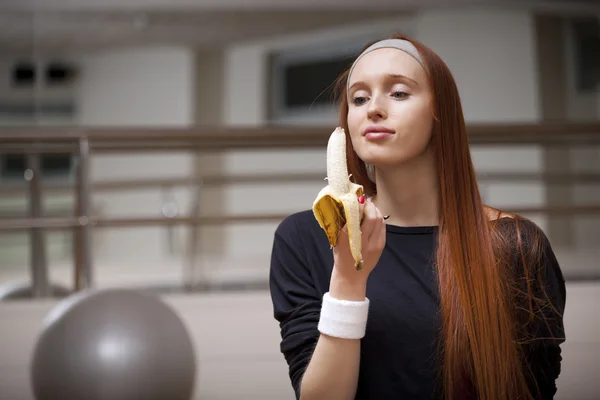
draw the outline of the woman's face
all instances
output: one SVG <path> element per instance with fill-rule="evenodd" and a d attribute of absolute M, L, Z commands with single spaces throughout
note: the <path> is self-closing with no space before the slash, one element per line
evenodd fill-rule
<path fill-rule="evenodd" d="M 381 167 L 399 165 L 423 154 L 427 148 L 431 137 L 432 121 L 432 97 L 425 70 L 412 56 L 400 50 L 392 48 L 381 48 L 373 51 L 363 56 L 356 64 L 349 79 L 348 101 L 349 105 L 347 122 L 353 147 L 357 154 L 364 162 Z"/>

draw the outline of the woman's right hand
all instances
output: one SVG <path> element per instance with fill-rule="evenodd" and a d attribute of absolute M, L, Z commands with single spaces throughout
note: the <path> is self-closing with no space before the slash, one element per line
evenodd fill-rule
<path fill-rule="evenodd" d="M 362 268 L 357 271 L 354 265 L 354 260 L 350 251 L 347 230 L 345 225 L 340 233 L 337 244 L 333 249 L 334 263 L 332 278 L 332 296 L 336 297 L 334 291 L 343 291 L 346 295 L 340 293 L 342 298 L 351 297 L 364 297 L 363 292 L 366 292 L 366 283 L 369 275 L 375 267 L 379 260 L 386 242 L 386 224 L 380 211 L 372 202 L 368 201 L 360 206 L 360 215 L 362 216 L 361 229 L 362 251 L 363 261 Z"/>

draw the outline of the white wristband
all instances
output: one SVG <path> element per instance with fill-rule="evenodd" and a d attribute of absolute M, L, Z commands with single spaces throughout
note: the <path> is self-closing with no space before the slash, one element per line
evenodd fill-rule
<path fill-rule="evenodd" d="M 349 339 L 359 339 L 364 338 L 368 316 L 369 300 L 367 297 L 364 301 L 353 301 L 336 299 L 330 296 L 328 291 L 323 297 L 321 312 L 318 326 L 318 330 L 322 333 L 333 337 Z"/>

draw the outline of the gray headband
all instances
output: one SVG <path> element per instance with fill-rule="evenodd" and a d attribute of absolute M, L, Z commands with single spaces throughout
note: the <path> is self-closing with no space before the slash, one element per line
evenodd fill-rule
<path fill-rule="evenodd" d="M 424 64 L 419 53 L 414 45 L 410 42 L 406 40 L 402 39 L 384 39 L 373 44 L 363 51 L 356 59 L 352 65 L 349 71 L 347 81 L 347 88 L 349 88 L 350 81 L 350 77 L 354 68 L 356 64 L 364 55 L 373 51 L 377 49 L 384 48 L 395 48 L 405 52 L 410 55 L 414 58 L 424 67 Z"/>

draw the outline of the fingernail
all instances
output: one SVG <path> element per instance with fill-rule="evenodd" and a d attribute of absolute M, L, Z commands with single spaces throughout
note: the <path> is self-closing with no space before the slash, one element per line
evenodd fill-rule
<path fill-rule="evenodd" d="M 362 195 L 358 197 L 358 201 L 360 204 L 364 204 L 365 200 L 365 196 L 363 195 Z"/>

